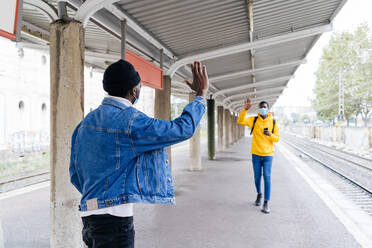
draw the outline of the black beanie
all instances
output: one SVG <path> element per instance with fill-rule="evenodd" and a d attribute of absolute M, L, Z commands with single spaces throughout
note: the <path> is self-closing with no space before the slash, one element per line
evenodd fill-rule
<path fill-rule="evenodd" d="M 131 63 L 130 63 L 121 59 L 120 60 L 108 66 L 104 73 L 103 78 L 103 87 L 106 92 L 111 95 L 118 96 L 124 96 L 129 89 L 133 88 L 139 84 L 141 80 L 139 75 Z"/>

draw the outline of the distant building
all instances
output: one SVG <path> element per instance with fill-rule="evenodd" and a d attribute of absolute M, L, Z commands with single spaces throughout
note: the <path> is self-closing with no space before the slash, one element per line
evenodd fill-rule
<path fill-rule="evenodd" d="M 308 106 L 281 106 L 277 107 L 273 107 L 272 109 L 272 113 L 273 111 L 275 115 L 275 118 L 279 120 L 279 121 L 283 121 L 286 120 L 292 122 L 297 122 L 307 120 L 306 122 L 314 122 L 316 119 L 316 113 L 312 107 Z"/>
<path fill-rule="evenodd" d="M 0 37 L 0 161 L 9 157 L 38 152 L 48 151 L 49 147 L 50 127 L 50 84 L 49 61 L 49 53 L 27 49 L 18 49 L 15 43 L 11 42 Z M 84 88 L 85 92 L 84 101 L 85 115 L 99 106 L 105 94 L 102 88 L 102 72 L 85 67 L 85 83 Z M 140 99 L 136 106 L 137 108 L 150 116 L 153 116 L 154 89 L 143 86 Z"/>

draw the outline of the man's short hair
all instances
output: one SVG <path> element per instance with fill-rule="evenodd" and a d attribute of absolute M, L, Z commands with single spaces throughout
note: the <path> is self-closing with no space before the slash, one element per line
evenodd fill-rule
<path fill-rule="evenodd" d="M 270 107 L 268 102 L 264 101 L 262 101 L 259 103 L 259 107 L 261 104 L 265 104 L 269 107 L 268 108 Z"/>

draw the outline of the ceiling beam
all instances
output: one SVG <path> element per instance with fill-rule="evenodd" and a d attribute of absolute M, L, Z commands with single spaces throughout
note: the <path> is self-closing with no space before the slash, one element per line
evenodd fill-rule
<path fill-rule="evenodd" d="M 247 113 L 250 114 L 254 113 L 253 112 L 257 113 L 258 107 L 253 108 L 249 109 Z M 240 112 L 243 110 L 243 106 L 241 106 L 236 108 L 232 111 L 235 111 L 239 113 Z M 273 106 L 275 104 L 276 98 L 275 100 L 267 101 L 268 102 L 270 106 Z M 272 113 L 273 112 L 269 111 L 270 112 Z"/>
<path fill-rule="evenodd" d="M 253 0 L 246 0 L 247 10 L 248 19 L 249 23 L 249 39 L 252 43 L 253 39 L 253 32 L 254 28 L 252 27 L 254 27 L 253 20 Z"/>
<path fill-rule="evenodd" d="M 262 101 L 268 101 L 274 99 L 276 99 L 280 96 L 277 94 L 271 94 L 273 95 L 268 95 L 264 97 L 255 98 L 251 99 L 251 104 L 253 105 Z M 226 107 L 229 108 L 233 108 L 237 106 L 235 105 L 244 105 L 244 101 L 240 100 L 239 101 L 235 101 L 231 103 Z"/>
<path fill-rule="evenodd" d="M 206 60 L 221 57 L 238 53 L 254 49 L 257 49 L 300 39 L 320 34 L 332 30 L 332 25 L 330 24 L 319 26 L 306 29 L 300 31 L 296 31 L 285 34 L 280 35 L 273 37 L 255 41 L 251 42 L 247 42 L 236 45 L 211 50 L 187 56 L 180 59 L 171 65 L 166 74 L 172 77 L 177 70 L 181 67 L 195 60 Z"/>
<path fill-rule="evenodd" d="M 172 86 L 172 91 L 173 89 L 177 89 L 173 87 L 173 86 L 177 87 L 178 90 L 180 87 L 183 91 L 184 89 L 184 93 L 187 94 L 191 93 L 192 91 L 190 87 L 185 83 L 180 82 L 178 81 L 172 80 L 171 84 Z"/>
<path fill-rule="evenodd" d="M 270 95 L 272 96 L 263 97 L 252 99 L 251 98 L 251 103 L 253 108 L 257 106 L 255 105 L 259 103 L 262 101 L 271 101 L 278 98 L 280 96 L 276 95 Z M 236 101 L 232 104 L 230 104 L 226 107 L 229 108 L 235 108 L 240 105 L 242 106 L 244 105 L 244 101 Z"/>
<path fill-rule="evenodd" d="M 84 27 L 86 27 L 89 20 L 95 13 L 101 9 L 105 8 L 107 6 L 111 5 L 116 2 L 121 0 L 88 0 L 90 1 L 85 1 L 78 9 L 75 15 L 74 19 L 81 22 L 82 23 Z"/>
<path fill-rule="evenodd" d="M 232 100 L 233 99 L 238 99 L 245 98 L 249 96 L 253 96 L 257 94 L 267 93 L 271 93 L 276 91 L 280 91 L 280 92 L 288 86 L 281 86 L 279 87 L 269 88 L 257 91 L 244 93 L 236 95 L 233 95 L 226 98 L 222 101 L 222 102 L 224 106 L 227 102 Z"/>
<path fill-rule="evenodd" d="M 301 60 L 296 60 L 288 62 L 282 63 L 277 64 L 265 67 L 252 69 L 240 71 L 232 72 L 234 73 L 229 73 L 212 77 L 209 78 L 210 82 L 216 83 L 216 82 L 229 80 L 235 78 L 240 78 L 249 75 L 273 70 L 282 69 L 288 67 L 292 67 L 307 63 L 306 62 L 306 58 Z"/>
<path fill-rule="evenodd" d="M 129 27 L 154 46 L 158 48 L 159 50 L 162 49 L 164 54 L 171 58 L 176 59 L 176 57 L 172 51 L 164 44 L 152 35 L 139 24 L 131 17 L 129 16 L 121 10 L 122 9 L 115 4 L 111 4 L 113 5 L 106 6 L 105 8 L 120 19 L 125 19 L 127 20 L 127 24 Z"/>
<path fill-rule="evenodd" d="M 274 83 L 283 81 L 287 81 L 293 78 L 293 76 L 283 76 L 285 77 L 280 77 L 268 80 L 255 83 L 242 85 L 240 86 L 232 87 L 218 91 L 212 96 L 215 98 L 220 95 L 223 94 L 225 94 L 231 92 L 249 89 L 249 88 L 253 88 L 262 86 L 266 86 Z"/>
<path fill-rule="evenodd" d="M 131 18 L 121 11 L 120 11 L 113 7 L 111 8 L 112 4 L 108 4 L 114 2 L 116 1 L 112 0 L 103 0 L 105 1 L 97 0 L 89 0 L 84 3 L 86 7 L 79 9 L 83 4 L 78 0 L 68 0 L 68 2 L 73 9 L 80 13 L 74 18 L 79 18 L 79 21 L 85 21 L 89 20 L 88 16 L 94 19 L 96 25 L 98 26 L 120 40 L 121 35 L 119 22 L 120 17 L 118 23 L 114 22 L 112 18 L 106 18 L 101 15 L 96 13 L 95 11 L 103 6 L 109 5 L 106 7 L 112 10 L 116 16 L 120 12 L 121 18 L 126 18 L 130 27 L 146 40 L 159 49 L 163 49 L 164 53 L 171 58 L 176 58 L 170 50 L 163 45 L 152 36 L 149 32 L 144 29 Z M 37 8 L 47 15 L 51 22 L 59 19 L 58 12 L 54 6 L 50 4 L 43 0 L 24 0 L 24 4 L 28 4 Z M 148 57 L 151 52 L 146 48 L 137 44 L 131 37 L 128 37 L 128 43 L 132 43 L 132 47 L 133 47 L 140 52 L 146 54 Z M 134 43 L 137 46 L 133 46 Z M 87 18 L 84 20 L 82 19 Z"/>
<path fill-rule="evenodd" d="M 227 109 L 231 109 L 230 110 L 235 112 L 236 111 L 240 108 L 243 108 L 244 104 L 245 103 L 238 103 L 233 106 L 229 107 L 227 107 Z M 261 101 L 264 101 L 262 100 L 260 101 L 254 102 L 251 104 L 255 105 L 251 107 L 250 110 L 255 110 L 259 108 L 258 105 Z M 272 103 L 278 98 L 273 98 L 265 100 L 271 107 L 272 105 Z"/>
<path fill-rule="evenodd" d="M 126 20 L 129 27 L 137 33 L 145 40 L 146 40 L 154 46 L 159 49 L 163 49 L 164 54 L 171 58 L 176 58 L 172 51 L 151 34 L 139 24 L 131 17 L 125 13 L 118 7 L 114 3 L 120 0 L 91 0 L 87 1 L 82 4 L 77 0 L 69 0 L 69 3 L 75 7 L 78 10 L 74 18 L 84 23 L 84 28 L 91 17 L 95 19 L 103 25 L 110 29 L 112 32 L 116 32 L 120 37 L 120 32 L 116 31 L 120 29 L 119 25 L 114 25 L 107 21 L 102 17 L 94 16 L 97 11 L 104 8 L 108 11 L 114 15 L 120 20 Z"/>
<path fill-rule="evenodd" d="M 49 43 L 49 38 L 50 34 L 49 31 L 47 31 L 33 24 L 23 20 L 22 23 L 22 30 L 23 32 L 33 36 L 36 38 L 38 38 L 44 42 L 41 43 Z"/>
<path fill-rule="evenodd" d="M 249 27 L 249 41 L 252 42 L 254 41 L 253 34 L 254 27 L 253 20 L 253 0 L 246 0 L 247 11 Z M 253 49 L 249 51 L 250 61 L 251 66 L 251 70 L 254 71 L 255 67 L 255 52 Z M 256 83 L 256 77 L 255 73 L 251 73 L 252 83 Z"/>
<path fill-rule="evenodd" d="M 42 0 L 23 0 L 23 4 L 30 5 L 40 10 L 49 18 L 50 22 L 52 22 L 59 19 L 58 16 L 58 14 L 56 8 L 52 5 Z"/>
<path fill-rule="evenodd" d="M 252 106 L 252 108 L 256 108 L 260 102 L 265 101 L 267 102 L 272 101 L 278 99 L 279 96 L 277 95 L 275 96 L 273 96 L 265 98 L 258 98 L 254 101 L 251 102 Z M 231 109 L 235 109 L 238 106 L 242 106 L 244 105 L 244 101 L 240 101 L 238 102 L 234 102 L 236 103 L 227 106 L 227 108 Z"/>

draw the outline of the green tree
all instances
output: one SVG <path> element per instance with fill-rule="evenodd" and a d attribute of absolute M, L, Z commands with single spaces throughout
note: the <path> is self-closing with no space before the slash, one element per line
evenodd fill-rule
<path fill-rule="evenodd" d="M 351 117 L 355 117 L 360 114 L 367 125 L 372 114 L 372 98 L 371 94 L 372 88 L 372 36 L 367 24 L 361 24 L 353 33 L 347 32 L 337 33 L 332 36 L 328 45 L 323 51 L 322 58 L 316 74 L 317 82 L 314 90 L 315 96 L 313 103 L 313 107 L 317 112 L 318 118 L 325 120 L 333 120 L 338 114 L 339 80 L 343 80 L 344 84 L 344 113 L 348 123 Z"/>

